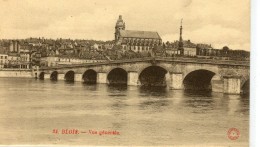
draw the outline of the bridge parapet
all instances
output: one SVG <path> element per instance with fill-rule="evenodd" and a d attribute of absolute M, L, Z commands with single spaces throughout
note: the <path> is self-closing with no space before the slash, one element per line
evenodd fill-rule
<path fill-rule="evenodd" d="M 145 62 L 155 63 L 158 62 L 163 62 L 182 63 L 195 63 L 206 64 L 223 65 L 242 66 L 250 66 L 250 62 L 248 61 L 227 60 L 222 60 L 208 59 L 194 58 L 176 57 L 172 58 L 166 57 L 157 57 L 153 58 L 149 57 L 151 58 L 140 58 L 124 60 L 117 60 L 105 62 L 89 63 L 80 64 L 66 65 L 61 66 L 45 67 L 41 67 L 40 70 L 63 69 L 61 68 L 75 68 L 84 67 L 99 66 L 103 65 L 122 64 L 128 63 Z"/>

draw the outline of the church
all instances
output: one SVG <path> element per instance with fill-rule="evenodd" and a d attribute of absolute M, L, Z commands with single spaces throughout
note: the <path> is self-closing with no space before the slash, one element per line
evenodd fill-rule
<path fill-rule="evenodd" d="M 160 36 L 157 32 L 147 31 L 126 30 L 125 29 L 126 27 L 121 15 L 120 15 L 116 23 L 115 30 L 115 41 L 116 45 L 122 45 L 123 49 L 126 50 L 131 50 L 135 52 L 149 52 L 155 47 L 153 46 L 158 46 L 162 44 L 162 40 Z"/>

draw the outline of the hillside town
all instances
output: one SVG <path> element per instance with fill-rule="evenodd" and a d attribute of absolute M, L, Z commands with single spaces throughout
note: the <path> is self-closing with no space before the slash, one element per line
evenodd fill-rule
<path fill-rule="evenodd" d="M 249 60 L 250 52 L 243 50 L 230 49 L 226 46 L 219 49 L 214 48 L 211 44 L 194 43 L 190 40 L 184 40 L 182 35 L 183 28 L 181 23 L 180 30 L 180 37 L 173 42 L 165 41 L 162 40 L 158 32 L 126 30 L 126 25 L 120 14 L 115 26 L 115 36 L 114 40 L 105 41 L 95 40 L 63 39 L 65 38 L 49 39 L 43 37 L 22 39 L 4 39 L 0 40 L 0 68 L 9 68 L 30 69 L 34 66 L 46 67 L 68 65 L 101 62 L 106 62 L 114 60 L 121 60 L 156 56 L 172 58 L 180 57 L 201 58 L 214 58 L 226 60 Z"/>

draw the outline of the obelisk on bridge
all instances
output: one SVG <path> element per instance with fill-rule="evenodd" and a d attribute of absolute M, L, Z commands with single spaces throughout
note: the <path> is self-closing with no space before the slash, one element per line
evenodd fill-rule
<path fill-rule="evenodd" d="M 178 51 L 179 49 L 182 55 L 183 53 L 183 45 L 182 32 L 183 29 L 182 24 L 183 19 L 181 19 L 180 32 L 180 34 L 178 46 Z"/>

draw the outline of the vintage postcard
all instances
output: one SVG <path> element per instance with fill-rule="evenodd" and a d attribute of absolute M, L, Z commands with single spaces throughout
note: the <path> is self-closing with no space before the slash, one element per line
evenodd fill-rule
<path fill-rule="evenodd" d="M 41 145 L 52 146 L 56 145 L 85 146 L 207 146 L 244 147 L 249 146 L 250 76 L 250 0 L 142 0 L 22 0 L 0 0 L 0 108 L 0 145 Z"/>

